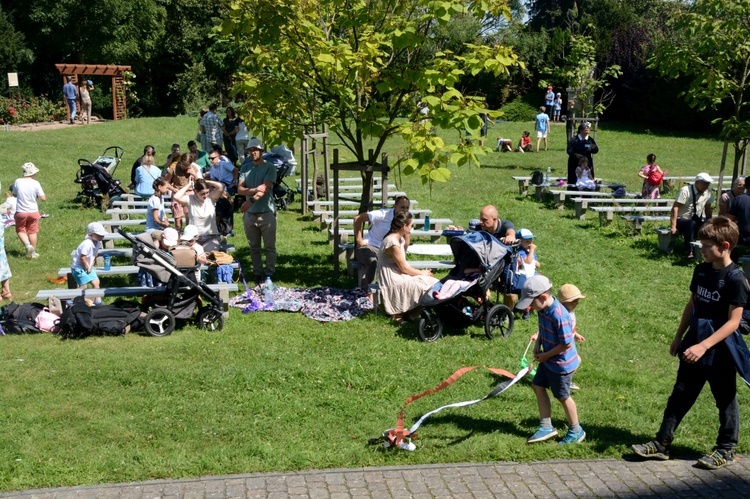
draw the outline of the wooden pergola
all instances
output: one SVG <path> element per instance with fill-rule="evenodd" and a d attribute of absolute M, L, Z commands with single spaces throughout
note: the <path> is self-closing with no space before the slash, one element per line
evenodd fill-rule
<path fill-rule="evenodd" d="M 73 76 L 76 83 L 83 77 L 90 76 L 111 76 L 112 94 L 113 116 L 115 121 L 127 118 L 126 95 L 124 81 L 122 76 L 123 72 L 131 70 L 131 66 L 111 65 L 71 64 L 54 64 L 62 76 L 65 84 L 67 76 Z"/>

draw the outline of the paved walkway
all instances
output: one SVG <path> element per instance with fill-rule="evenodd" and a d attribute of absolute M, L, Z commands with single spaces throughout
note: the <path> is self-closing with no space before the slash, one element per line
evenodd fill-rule
<path fill-rule="evenodd" d="M 43 499 L 92 498 L 251 498 L 256 497 L 279 498 L 295 497 L 304 498 L 409 498 L 477 498 L 510 497 L 520 498 L 551 497 L 577 498 L 584 497 L 622 497 L 629 498 L 652 497 L 695 497 L 750 498 L 750 460 L 739 459 L 731 465 L 713 472 L 695 468 L 693 460 L 674 459 L 666 462 L 655 461 L 641 462 L 617 460 L 573 460 L 549 461 L 526 464 L 504 463 L 436 465 L 348 469 L 303 472 L 236 475 L 179 480 L 166 480 L 97 486 L 33 490 L 10 494 L 0 494 L 0 497 L 31 497 Z"/>

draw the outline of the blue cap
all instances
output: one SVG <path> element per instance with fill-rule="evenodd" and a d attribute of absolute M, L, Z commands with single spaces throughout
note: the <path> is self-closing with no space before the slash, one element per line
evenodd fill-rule
<path fill-rule="evenodd" d="M 93 84 L 92 80 L 87 80 L 87 83 L 89 86 L 93 86 Z"/>
<path fill-rule="evenodd" d="M 529 229 L 523 228 L 518 231 L 517 231 L 516 235 L 517 239 L 522 239 L 529 240 L 534 238 L 534 235 Z"/>

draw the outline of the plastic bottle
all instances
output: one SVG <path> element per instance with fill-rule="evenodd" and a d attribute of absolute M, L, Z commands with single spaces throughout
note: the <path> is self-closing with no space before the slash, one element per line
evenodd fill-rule
<path fill-rule="evenodd" d="M 431 228 L 429 215 L 425 215 L 424 220 L 424 229 L 425 231 L 429 231 Z"/>
<path fill-rule="evenodd" d="M 274 297 L 273 295 L 275 287 L 271 280 L 270 276 L 267 276 L 263 287 L 264 297 L 264 301 L 266 305 L 273 305 L 274 301 Z"/>
<path fill-rule="evenodd" d="M 551 169 L 549 166 L 546 171 L 545 179 L 545 183 L 548 184 L 550 183 L 551 175 Z"/>
<path fill-rule="evenodd" d="M 473 316 L 472 311 L 470 306 L 466 306 L 463 310 L 463 312 L 466 316 L 471 317 Z"/>
<path fill-rule="evenodd" d="M 107 271 L 112 269 L 111 268 L 111 256 L 107 254 L 103 256 L 103 270 Z"/>

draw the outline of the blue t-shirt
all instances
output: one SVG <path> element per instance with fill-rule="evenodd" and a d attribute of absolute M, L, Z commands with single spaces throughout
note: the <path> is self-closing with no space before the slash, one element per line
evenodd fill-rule
<path fill-rule="evenodd" d="M 63 89 L 63 93 L 66 99 L 71 100 L 75 100 L 77 97 L 77 90 L 74 84 L 70 83 L 68 83 L 64 85 Z"/>
<path fill-rule="evenodd" d="M 536 126 L 535 130 L 537 131 L 544 132 L 548 130 L 548 126 L 549 118 L 546 113 L 539 113 L 535 118 Z"/>
<path fill-rule="evenodd" d="M 545 99 L 545 103 L 547 107 L 549 107 L 553 105 L 553 103 L 555 96 L 554 92 L 551 91 L 546 94 Z"/>
<path fill-rule="evenodd" d="M 155 179 L 161 177 L 162 172 L 156 165 L 141 165 L 136 169 L 135 180 L 135 186 L 134 191 L 136 195 L 143 197 L 149 197 L 154 194 L 153 183 Z"/>
<path fill-rule="evenodd" d="M 528 256 L 529 255 L 528 251 L 522 248 L 518 250 L 518 256 L 523 260 L 525 260 Z M 538 261 L 538 254 L 535 250 L 533 261 Z"/>
<path fill-rule="evenodd" d="M 546 310 L 539 312 L 539 327 L 540 343 L 542 351 L 549 351 L 560 344 L 571 345 L 569 349 L 562 353 L 552 357 L 544 363 L 550 371 L 559 374 L 566 374 L 574 371 L 580 366 L 580 361 L 574 341 L 573 326 L 568 313 L 564 306 L 554 297 L 553 302 Z"/>

